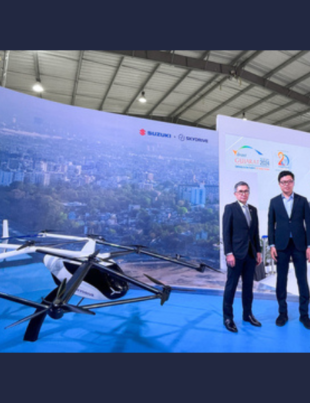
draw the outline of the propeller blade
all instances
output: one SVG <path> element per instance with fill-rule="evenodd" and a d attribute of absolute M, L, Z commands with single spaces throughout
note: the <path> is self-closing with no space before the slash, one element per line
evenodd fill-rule
<path fill-rule="evenodd" d="M 44 313 L 42 310 L 42 308 L 38 308 L 35 313 L 38 313 L 42 311 L 42 315 L 36 315 L 38 316 L 32 318 L 29 323 L 25 333 L 24 336 L 24 340 L 27 341 L 31 341 L 33 342 L 37 340 L 40 332 L 40 330 L 45 319 L 47 314 L 47 310 L 46 309 Z M 58 291 L 58 287 L 57 287 L 47 295 L 44 299 L 44 301 L 51 302 L 55 299 L 56 296 Z"/>
<path fill-rule="evenodd" d="M 198 271 L 202 272 L 202 273 L 204 272 L 206 268 L 220 273 L 224 273 L 221 270 L 217 269 L 214 268 L 203 262 L 200 262 L 199 265 Z"/>
<path fill-rule="evenodd" d="M 71 312 L 81 314 L 95 315 L 95 312 L 91 311 L 87 309 L 81 308 L 83 307 L 78 307 L 70 304 L 66 304 L 65 306 L 64 304 L 64 308 Z"/>
<path fill-rule="evenodd" d="M 0 292 L 0 298 L 1 298 L 15 302 L 28 306 L 35 308 L 42 309 L 48 308 L 47 307 L 47 306 L 43 304 L 38 303 L 34 301 L 32 301 L 22 298 L 7 294 Z"/>
<path fill-rule="evenodd" d="M 112 258 L 122 256 L 129 254 L 135 253 L 135 251 L 133 250 L 129 251 L 123 251 L 113 252 L 109 252 L 109 257 L 105 258 L 98 257 L 102 261 L 106 261 Z"/>
<path fill-rule="evenodd" d="M 16 249 L 18 251 L 27 247 L 33 246 L 35 245 L 35 241 L 26 241 L 25 243 L 20 246 L 20 247 Z"/>
<path fill-rule="evenodd" d="M 71 298 L 93 265 L 94 263 L 91 258 L 90 260 L 82 263 L 77 269 L 72 276 L 68 282 L 66 289 L 62 297 L 62 302 L 67 303 Z"/>
<path fill-rule="evenodd" d="M 4 328 L 7 329 L 13 327 L 20 324 L 24 322 L 32 319 L 40 315 L 41 315 L 45 314 L 48 310 L 50 308 L 45 308 L 47 309 L 41 310 L 24 318 L 18 321 L 13 323 L 14 324 L 9 325 L 6 327 Z"/>
<path fill-rule="evenodd" d="M 86 234 L 87 237 L 95 240 L 99 242 L 97 243 L 101 243 L 99 241 L 107 242 L 106 241 L 106 240 L 103 236 L 94 234 Z"/>
<path fill-rule="evenodd" d="M 167 286 L 165 284 L 156 279 L 155 279 L 148 275 L 144 273 L 145 276 L 150 280 L 156 284 L 163 286 Z"/>
<path fill-rule="evenodd" d="M 145 276 L 149 279 L 156 284 L 163 286 L 163 289 L 161 293 L 161 305 L 163 305 L 169 298 L 171 291 L 172 290 L 170 286 L 168 286 L 156 279 L 155 279 L 148 275 L 144 273 Z"/>
<path fill-rule="evenodd" d="M 175 255 L 175 259 L 178 259 L 176 260 L 183 258 L 189 258 L 187 256 L 179 254 L 177 254 Z"/>
<path fill-rule="evenodd" d="M 148 278 L 153 282 L 156 284 L 163 286 L 163 289 L 161 293 L 161 305 L 163 305 L 169 298 L 170 294 L 172 290 L 172 288 L 171 287 L 166 285 L 158 280 L 153 278 L 150 276 L 144 273 L 144 275 Z"/>
<path fill-rule="evenodd" d="M 61 298 L 64 294 L 66 289 L 67 279 L 68 278 L 64 278 L 64 280 L 63 280 L 58 288 L 57 295 L 56 294 L 56 299 L 61 299 Z"/>

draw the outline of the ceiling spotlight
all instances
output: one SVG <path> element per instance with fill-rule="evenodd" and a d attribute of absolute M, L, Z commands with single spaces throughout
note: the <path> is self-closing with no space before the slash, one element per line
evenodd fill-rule
<path fill-rule="evenodd" d="M 245 115 L 245 112 L 243 112 L 242 117 L 242 118 L 245 122 L 247 119 Z"/>
<path fill-rule="evenodd" d="M 32 88 L 34 91 L 39 93 L 44 91 L 44 90 L 40 82 L 37 81 Z"/>
<path fill-rule="evenodd" d="M 139 102 L 144 103 L 148 102 L 147 101 L 147 99 L 145 97 L 145 92 L 143 91 L 142 90 L 141 95 L 139 99 L 138 98 Z"/>

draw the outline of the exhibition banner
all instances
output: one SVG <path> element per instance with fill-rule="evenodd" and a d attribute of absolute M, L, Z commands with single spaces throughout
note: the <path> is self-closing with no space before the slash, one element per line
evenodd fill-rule
<path fill-rule="evenodd" d="M 9 219 L 10 234 L 22 234 L 49 229 L 70 234 L 101 234 L 107 241 L 125 245 L 143 245 L 154 251 L 174 257 L 180 255 L 189 260 L 219 268 L 219 226 L 218 139 L 216 131 L 183 126 L 65 105 L 0 88 L 0 169 L 1 219 Z M 154 262 L 144 256 L 130 256 L 119 259 L 132 274 L 141 265 L 157 271 L 155 276 L 170 283 L 186 286 L 209 287 L 217 273 L 212 272 L 204 274 L 188 268 L 167 263 Z"/>
<path fill-rule="evenodd" d="M 220 205 L 220 224 L 222 228 L 222 217 L 225 205 L 234 201 L 234 185 L 241 180 L 248 183 L 250 187 L 249 203 L 257 207 L 258 211 L 261 237 L 267 236 L 268 211 L 270 199 L 280 194 L 281 190 L 278 183 L 278 174 L 283 170 L 288 170 L 293 172 L 295 176 L 295 192 L 306 197 L 310 200 L 310 161 L 309 157 L 310 149 L 310 137 L 308 133 L 280 127 L 218 115 L 217 120 L 217 129 L 219 137 Z M 225 259 L 222 250 L 221 257 L 221 268 L 226 269 Z"/>

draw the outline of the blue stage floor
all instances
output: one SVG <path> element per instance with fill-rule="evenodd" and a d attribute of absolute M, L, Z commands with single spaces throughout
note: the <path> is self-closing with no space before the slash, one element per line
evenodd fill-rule
<path fill-rule="evenodd" d="M 242 321 L 241 299 L 237 296 L 235 302 L 235 321 L 239 330 L 238 334 L 229 333 L 223 325 L 222 314 L 222 296 L 213 291 L 203 293 L 187 292 L 173 292 L 163 307 L 158 300 L 154 300 L 100 309 L 96 309 L 96 316 L 81 315 L 69 313 L 59 320 L 54 320 L 48 317 L 43 324 L 39 338 L 35 343 L 24 342 L 22 337 L 29 322 L 4 330 L 6 326 L 34 312 L 34 308 L 30 308 L 5 300 L 0 300 L 0 352 L 148 352 L 152 353 L 191 352 L 310 352 L 310 330 L 305 329 L 299 321 L 298 302 L 289 300 L 289 322 L 281 329 L 274 324 L 277 314 L 277 302 L 273 299 L 265 299 L 255 298 L 253 310 L 255 315 L 263 324 L 262 328 L 256 328 Z M 50 292 L 55 286 L 47 270 L 42 263 L 0 269 L 0 291 L 36 301 Z M 146 295 L 144 291 L 130 290 L 125 298 Z"/>

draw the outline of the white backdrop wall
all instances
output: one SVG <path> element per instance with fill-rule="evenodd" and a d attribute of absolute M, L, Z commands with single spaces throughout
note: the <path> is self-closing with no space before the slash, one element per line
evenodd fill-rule
<path fill-rule="evenodd" d="M 267 235 L 267 219 L 269 203 L 271 198 L 281 193 L 277 178 L 280 170 L 291 170 L 295 175 L 295 186 L 294 191 L 310 199 L 310 134 L 290 129 L 218 115 L 217 120 L 217 130 L 219 137 L 219 176 L 220 212 L 220 235 L 222 239 L 222 218 L 225 205 L 236 200 L 234 194 L 234 185 L 241 180 L 247 182 L 250 187 L 250 194 L 249 203 L 258 208 L 260 227 L 260 236 Z M 225 261 L 222 249 L 221 254 L 221 267 L 225 270 Z"/>

